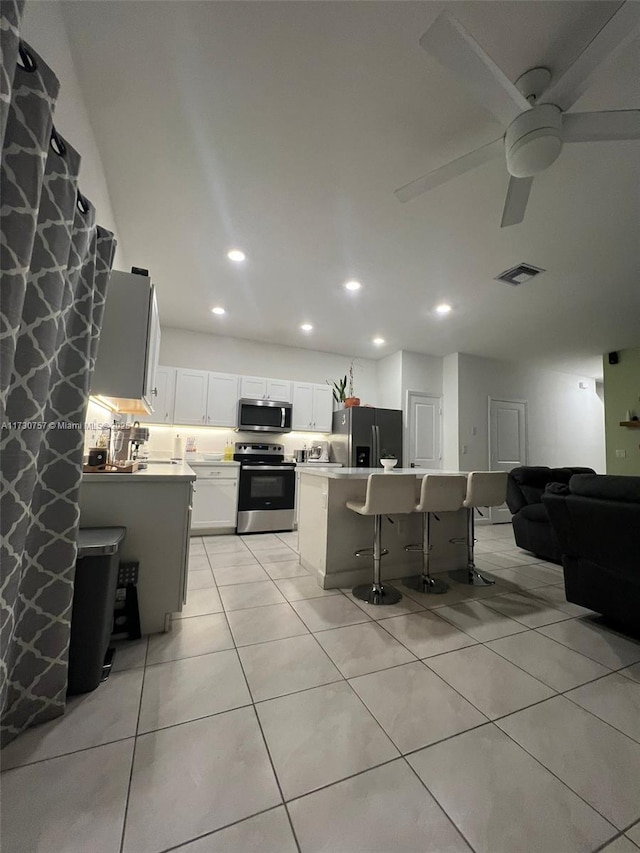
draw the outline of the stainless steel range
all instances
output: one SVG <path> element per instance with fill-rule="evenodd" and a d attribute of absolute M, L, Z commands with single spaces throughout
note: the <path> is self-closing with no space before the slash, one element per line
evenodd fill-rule
<path fill-rule="evenodd" d="M 293 530 L 295 513 L 295 463 L 284 461 L 284 445 L 264 443 L 260 444 L 235 443 L 234 460 L 240 462 L 237 530 L 238 534 L 272 531 L 284 531 Z"/>

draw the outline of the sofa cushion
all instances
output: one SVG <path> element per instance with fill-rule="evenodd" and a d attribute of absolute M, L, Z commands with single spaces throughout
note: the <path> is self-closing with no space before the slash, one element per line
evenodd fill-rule
<path fill-rule="evenodd" d="M 531 522 L 549 524 L 549 519 L 547 511 L 542 502 L 537 503 L 533 503 L 523 507 L 519 514 L 522 518 Z"/>
<path fill-rule="evenodd" d="M 524 485 L 543 489 L 546 484 L 549 480 L 550 468 L 546 466 L 521 466 L 515 468 L 510 471 L 510 475 L 516 483 L 522 487 Z"/>
<path fill-rule="evenodd" d="M 597 475 L 593 474 L 575 474 L 570 481 L 570 489 L 572 494 L 587 497 L 631 503 L 640 503 L 640 476 Z"/>

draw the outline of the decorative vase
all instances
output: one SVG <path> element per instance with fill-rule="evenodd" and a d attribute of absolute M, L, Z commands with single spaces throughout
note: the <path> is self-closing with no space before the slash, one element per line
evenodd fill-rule
<path fill-rule="evenodd" d="M 348 408 L 356 406 L 360 406 L 360 398 L 356 397 L 347 397 L 344 401 L 344 408 Z"/>
<path fill-rule="evenodd" d="M 387 471 L 391 471 L 397 464 L 397 458 L 384 458 L 379 460 L 386 472 Z"/>

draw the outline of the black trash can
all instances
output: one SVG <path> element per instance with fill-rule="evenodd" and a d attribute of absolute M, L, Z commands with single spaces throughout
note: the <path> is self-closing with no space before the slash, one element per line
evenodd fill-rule
<path fill-rule="evenodd" d="M 125 527 L 81 528 L 78 534 L 78 549 L 73 598 L 69 655 L 68 694 L 84 693 L 94 690 L 101 681 L 112 628 L 119 564 L 118 550 L 126 532 Z"/>

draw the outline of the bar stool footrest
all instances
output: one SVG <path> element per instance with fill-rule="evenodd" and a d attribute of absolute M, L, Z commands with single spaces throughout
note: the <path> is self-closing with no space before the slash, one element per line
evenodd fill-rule
<path fill-rule="evenodd" d="M 363 548 L 365 549 L 360 549 L 353 554 L 357 557 L 363 556 L 370 557 L 374 556 L 374 548 Z M 381 557 L 388 555 L 389 552 L 388 549 L 382 548 L 380 554 Z"/>
<path fill-rule="evenodd" d="M 391 605 L 398 603 L 402 598 L 402 594 L 392 586 L 387 584 L 381 584 L 378 588 L 371 583 L 355 586 L 351 592 L 357 599 L 376 606 Z"/>

